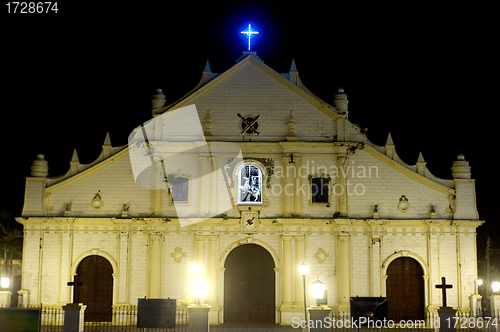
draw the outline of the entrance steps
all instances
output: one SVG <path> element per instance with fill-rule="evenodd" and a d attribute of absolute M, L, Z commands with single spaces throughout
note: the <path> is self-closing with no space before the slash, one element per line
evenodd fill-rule
<path fill-rule="evenodd" d="M 220 325 L 211 325 L 209 331 L 212 332 L 302 332 L 302 328 L 294 328 L 291 326 L 286 326 L 273 324 L 257 323 L 227 323 Z"/>

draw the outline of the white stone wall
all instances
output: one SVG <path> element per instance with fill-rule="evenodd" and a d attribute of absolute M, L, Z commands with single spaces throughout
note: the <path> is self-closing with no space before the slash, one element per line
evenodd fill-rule
<path fill-rule="evenodd" d="M 373 218 L 373 205 L 378 205 L 380 218 L 409 219 L 431 218 L 431 205 L 435 205 L 436 218 L 445 219 L 451 218 L 451 214 L 445 211 L 449 204 L 447 195 L 423 184 L 415 181 L 361 149 L 354 154 L 348 156 L 348 175 L 350 194 L 348 193 L 349 215 L 354 218 Z M 409 212 L 403 212 L 398 209 L 399 200 L 404 194 L 410 204 Z"/>
<path fill-rule="evenodd" d="M 139 187 L 135 183 L 130 165 L 130 160 L 127 156 L 117 161 L 105 168 L 53 193 L 50 197 L 47 216 L 61 216 L 65 210 L 68 203 L 71 203 L 71 216 L 120 216 L 123 209 L 123 205 L 126 204 L 130 207 L 129 214 L 137 216 L 148 216 L 150 213 L 150 190 Z M 91 209 L 90 204 L 94 196 L 99 192 L 104 205 L 103 209 L 96 211 Z"/>
<path fill-rule="evenodd" d="M 260 135 L 247 136 L 245 140 L 257 141 L 284 140 L 289 130 L 288 124 L 290 117 L 290 110 L 294 111 L 293 116 L 297 124 L 295 132 L 301 141 L 332 141 L 336 133 L 336 125 L 334 120 L 320 111 L 299 95 L 254 65 L 249 63 L 219 84 L 212 87 L 208 93 L 203 94 L 191 102 L 196 105 L 202 125 L 206 118 L 207 110 L 211 110 L 212 133 L 218 140 L 241 140 L 241 130 L 239 125 L 242 120 L 237 116 L 237 112 L 245 116 L 251 114 L 255 116 L 261 114 L 259 121 L 259 129 Z"/>

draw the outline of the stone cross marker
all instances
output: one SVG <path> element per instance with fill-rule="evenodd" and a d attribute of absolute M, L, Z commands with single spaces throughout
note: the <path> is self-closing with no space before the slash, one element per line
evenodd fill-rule
<path fill-rule="evenodd" d="M 77 287 L 82 285 L 82 282 L 80 282 L 75 280 L 72 282 L 67 282 L 67 286 L 73 286 L 74 288 L 74 290 L 75 292 Z"/>
<path fill-rule="evenodd" d="M 437 287 L 435 288 L 442 289 L 443 307 L 447 307 L 447 303 L 446 290 L 447 288 L 451 288 L 454 286 L 450 285 L 447 285 L 446 283 L 446 279 L 445 277 L 441 277 L 442 283 L 434 286 Z"/>

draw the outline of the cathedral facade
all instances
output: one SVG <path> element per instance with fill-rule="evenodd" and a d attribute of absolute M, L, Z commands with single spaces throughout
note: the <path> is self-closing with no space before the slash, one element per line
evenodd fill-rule
<path fill-rule="evenodd" d="M 343 89 L 339 89 L 332 106 L 318 98 L 303 85 L 294 62 L 289 73 L 277 73 L 252 52 L 245 52 L 238 62 L 224 73 L 214 74 L 207 63 L 198 85 L 180 100 L 168 106 L 161 89 L 153 98 L 152 120 L 131 132 L 128 146 L 113 147 L 107 135 L 100 157 L 92 164 L 80 164 L 75 151 L 67 175 L 48 178 L 48 164 L 40 154 L 27 181 L 23 216 L 16 218 L 24 227 L 22 289 L 19 293 L 22 305 L 62 305 L 73 302 L 85 303 L 88 311 L 115 310 L 136 305 L 139 297 L 189 299 L 194 281 L 206 281 L 206 293 L 197 300 L 210 306 L 210 323 L 239 322 L 271 322 L 290 325 L 295 317 L 304 318 L 304 302 L 309 306 L 317 303 L 310 290 L 311 284 L 319 279 L 325 286 L 324 296 L 317 301 L 338 313 L 349 314 L 351 297 L 387 297 L 389 317 L 423 318 L 442 304 L 441 293 L 435 286 L 444 277 L 454 287 L 448 290 L 448 305 L 466 314 L 478 309 L 476 245 L 476 228 L 481 225 L 476 208 L 475 187 L 468 163 L 462 155 L 451 161 L 453 179 L 439 179 L 430 173 L 421 154 L 415 165 L 408 165 L 399 158 L 390 134 L 384 147 L 368 141 L 363 129 L 349 121 L 348 100 Z M 298 269 L 301 264 L 307 264 L 304 299 L 304 280 Z M 192 272 L 194 263 L 201 265 L 201 271 Z"/>

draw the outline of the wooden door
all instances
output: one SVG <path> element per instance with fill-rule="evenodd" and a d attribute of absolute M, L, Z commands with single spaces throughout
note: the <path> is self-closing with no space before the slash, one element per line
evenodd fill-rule
<path fill-rule="evenodd" d="M 229 323 L 244 323 L 248 322 L 271 323 L 275 323 L 275 279 L 274 262 L 270 254 L 265 249 L 258 245 L 252 244 L 247 244 L 236 248 L 230 253 L 225 262 L 224 289 L 224 322 Z"/>
<path fill-rule="evenodd" d="M 408 320 L 417 320 L 424 319 L 424 289 L 423 272 L 419 263 L 414 259 L 407 257 L 401 257 L 390 263 L 387 272 L 386 290 L 388 301 L 388 317 L 394 321 L 403 319 Z"/>
<path fill-rule="evenodd" d="M 85 313 L 85 321 L 111 321 L 113 290 L 112 266 L 104 257 L 96 255 L 91 255 L 82 260 L 78 267 L 75 281 L 81 282 L 80 286 L 75 287 L 74 296 L 74 303 L 82 303 L 87 306 Z"/>

